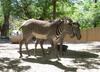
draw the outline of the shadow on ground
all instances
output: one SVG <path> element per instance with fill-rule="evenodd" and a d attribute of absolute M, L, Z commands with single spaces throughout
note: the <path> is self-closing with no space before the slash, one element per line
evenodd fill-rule
<path fill-rule="evenodd" d="M 81 51 L 67 50 L 67 51 L 66 55 L 62 56 L 64 58 L 73 58 L 73 61 L 72 62 L 80 65 L 77 65 L 83 67 L 88 68 L 98 68 L 94 65 L 99 65 L 100 63 L 100 61 L 95 61 L 95 59 L 99 56 L 97 54 L 89 53 L 91 52 Z M 57 61 L 50 61 L 50 59 L 55 59 L 56 58 L 54 54 L 54 52 L 49 55 L 47 53 L 45 57 L 43 57 L 42 50 L 41 49 L 37 49 L 37 56 L 40 56 L 36 58 L 38 59 L 31 58 L 27 58 L 23 59 L 25 61 L 35 63 L 46 64 L 53 65 L 61 69 L 65 70 L 65 72 L 71 71 L 72 72 L 76 72 L 78 68 L 73 67 L 69 67 L 65 66 L 61 63 Z M 28 51 L 31 53 L 29 54 L 34 55 L 34 50 L 32 49 Z M 27 54 L 26 49 L 24 52 L 23 50 L 23 54 Z M 45 53 L 47 50 L 48 49 L 45 49 Z M 91 61 L 88 61 L 89 60 Z"/>
<path fill-rule="evenodd" d="M 71 50 L 67 50 L 66 54 L 65 52 L 64 55 L 61 57 L 66 58 L 97 58 L 99 56 L 96 54 L 84 51 L 79 51 Z M 55 58 L 55 54 L 53 50 L 51 54 L 47 54 L 46 52 L 49 50 L 45 49 L 44 52 L 45 50 L 46 56 L 47 57 L 53 59 L 51 58 Z M 41 49 L 37 49 L 36 51 L 36 55 L 39 56 L 43 56 L 42 51 Z M 34 49 L 30 49 L 32 50 L 29 50 L 29 53 L 32 55 L 34 55 Z M 27 54 L 27 51 L 25 50 L 21 53 L 26 54 Z"/>
<path fill-rule="evenodd" d="M 98 58 L 93 59 L 95 58 L 76 58 L 76 59 L 72 61 L 76 64 L 77 64 L 78 68 L 79 66 L 87 69 L 99 69 L 100 63 L 100 58 L 96 59 Z"/>
<path fill-rule="evenodd" d="M 67 53 L 67 55 L 63 57 L 72 58 L 97 58 L 99 56 L 96 54 L 84 51 L 80 51 L 68 50 Z"/>
<path fill-rule="evenodd" d="M 20 59 L 16 59 L 4 58 L 0 58 L 0 71 L 5 72 L 10 72 L 11 69 L 13 72 L 20 72 L 25 71 L 31 68 L 29 67 L 31 66 L 19 66 L 20 62 L 21 63 Z"/>
<path fill-rule="evenodd" d="M 57 61 L 53 61 L 47 60 L 42 57 L 40 57 L 36 59 L 32 58 L 23 58 L 23 60 L 28 62 L 35 63 L 44 64 L 53 65 L 68 72 L 68 71 L 75 72 L 76 72 L 77 68 L 73 67 L 67 67 L 65 66 L 61 63 Z"/>
<path fill-rule="evenodd" d="M 0 36 L 0 43 L 10 43 L 9 39 L 2 39 Z"/>

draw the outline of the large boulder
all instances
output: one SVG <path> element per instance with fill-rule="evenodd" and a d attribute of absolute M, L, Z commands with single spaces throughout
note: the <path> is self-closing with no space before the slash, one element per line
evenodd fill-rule
<path fill-rule="evenodd" d="M 22 40 L 23 36 L 22 32 L 18 30 L 13 30 L 11 33 L 9 38 L 10 38 L 11 43 L 19 43 L 20 40 Z"/>

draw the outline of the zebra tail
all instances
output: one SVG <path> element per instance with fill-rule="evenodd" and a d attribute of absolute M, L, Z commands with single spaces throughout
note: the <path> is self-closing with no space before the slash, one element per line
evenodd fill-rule
<path fill-rule="evenodd" d="M 21 30 L 22 26 L 18 28 L 17 31 L 17 35 L 19 35 L 19 31 Z"/>

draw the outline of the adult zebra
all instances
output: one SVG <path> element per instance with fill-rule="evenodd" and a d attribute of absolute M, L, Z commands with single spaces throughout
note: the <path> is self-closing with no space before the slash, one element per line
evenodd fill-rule
<path fill-rule="evenodd" d="M 28 42 L 33 36 L 38 39 L 42 39 L 52 41 L 52 45 L 55 50 L 55 53 L 59 61 L 59 56 L 58 52 L 56 48 L 58 42 L 62 41 L 62 40 L 66 33 L 70 35 L 71 36 L 73 36 L 74 35 L 72 26 L 73 22 L 70 18 L 62 18 L 64 19 L 60 19 L 53 22 L 44 21 L 32 19 L 30 19 L 24 22 L 22 26 L 20 27 L 22 30 L 23 34 L 23 38 L 20 42 L 20 57 L 22 57 L 22 44 L 25 42 L 26 47 L 28 55 L 30 55 L 28 51 Z"/>
<path fill-rule="evenodd" d="M 71 38 L 76 37 L 77 39 L 80 40 L 81 37 L 81 33 L 80 33 L 80 24 L 78 22 L 74 22 L 72 23 L 73 35 L 71 36 Z M 44 43 L 44 41 L 48 41 L 44 39 L 36 39 L 36 43 L 35 43 L 34 55 L 36 56 L 36 49 L 37 49 L 37 44 L 40 44 L 41 47 L 42 48 L 42 51 L 44 56 L 45 55 L 44 48 L 43 48 L 43 43 Z M 57 47 L 60 47 L 58 48 L 60 53 L 59 54 L 62 55 L 63 50 L 62 50 L 62 43 L 63 43 L 64 36 L 62 36 L 62 38 L 60 38 L 60 42 L 59 43 L 60 43 L 60 45 L 57 45 Z M 60 35 L 61 32 L 62 32 L 62 30 L 60 26 L 59 31 L 57 32 L 58 35 Z M 52 42 L 49 42 L 52 43 Z M 59 34 L 58 33 L 59 33 Z M 59 38 L 58 38 L 59 39 Z M 50 50 L 51 51 L 51 50 Z"/>

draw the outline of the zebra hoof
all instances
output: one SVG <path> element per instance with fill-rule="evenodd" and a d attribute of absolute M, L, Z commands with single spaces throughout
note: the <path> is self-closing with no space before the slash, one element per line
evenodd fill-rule
<path fill-rule="evenodd" d="M 43 53 L 43 57 L 47 56 L 45 55 L 47 54 Z"/>
<path fill-rule="evenodd" d="M 26 58 L 29 58 L 29 56 L 26 56 Z"/>
<path fill-rule="evenodd" d="M 22 54 L 21 56 L 18 58 L 22 58 Z"/>
<path fill-rule="evenodd" d="M 31 56 L 29 52 L 28 55 L 29 56 Z"/>
<path fill-rule="evenodd" d="M 59 58 L 57 58 L 57 61 L 61 61 L 61 59 Z"/>
<path fill-rule="evenodd" d="M 27 56 L 32 56 L 30 54 Z"/>
<path fill-rule="evenodd" d="M 38 55 L 34 54 L 35 57 Z"/>
<path fill-rule="evenodd" d="M 36 55 L 33 56 L 38 57 Z"/>

